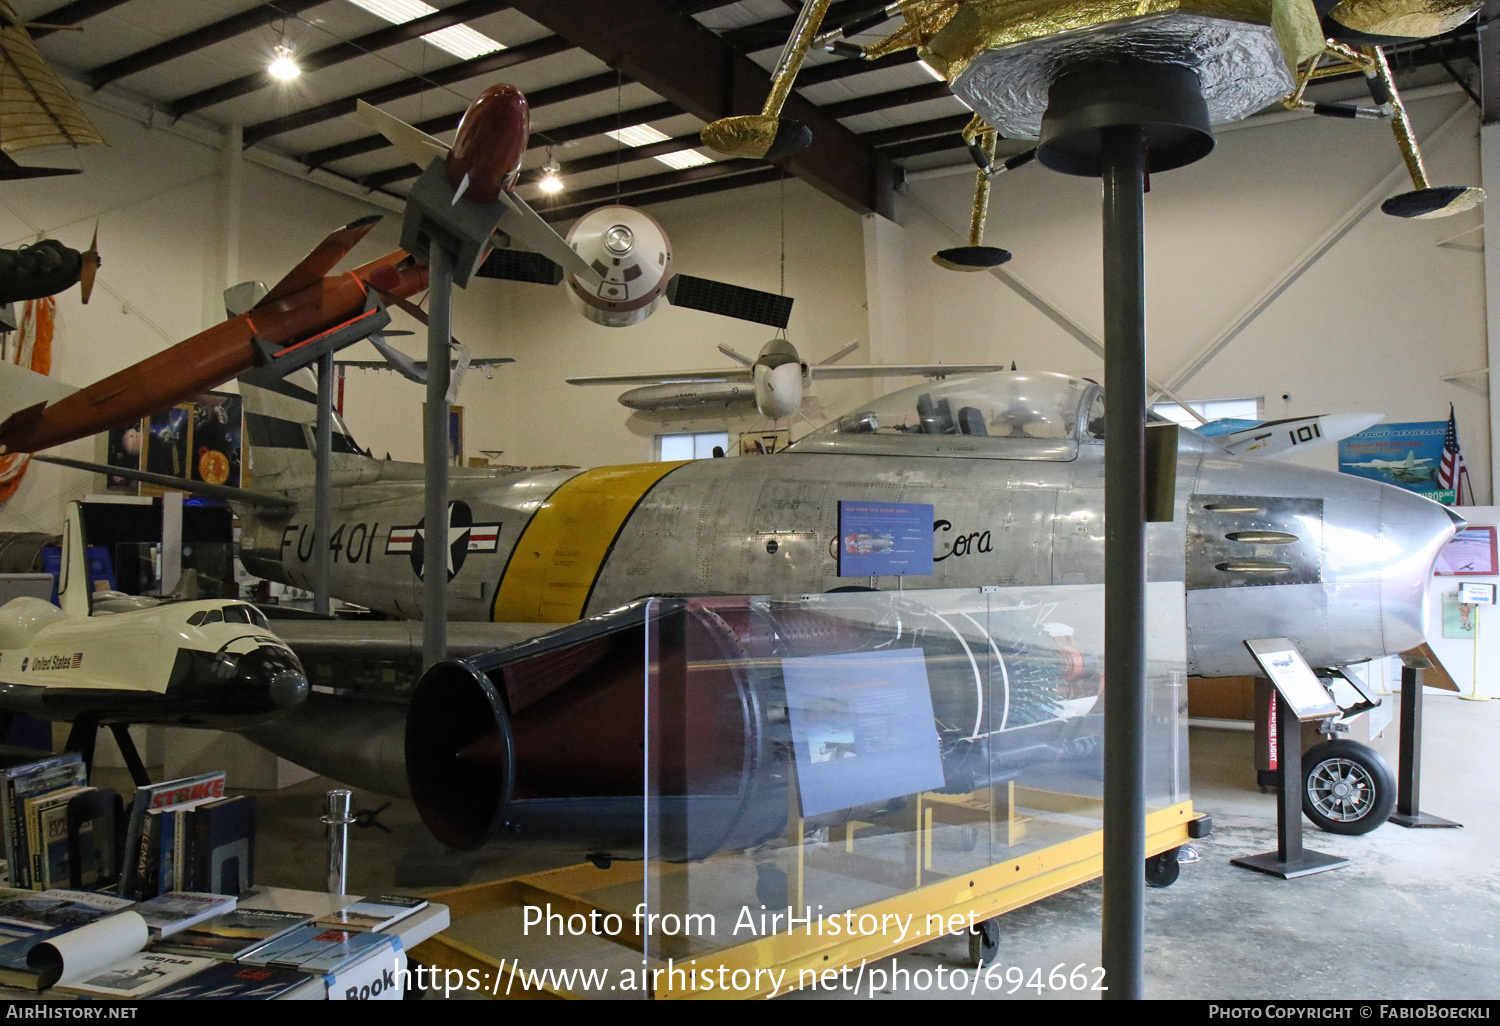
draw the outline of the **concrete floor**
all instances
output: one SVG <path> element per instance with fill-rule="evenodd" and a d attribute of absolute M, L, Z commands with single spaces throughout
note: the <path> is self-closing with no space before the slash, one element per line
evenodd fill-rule
<path fill-rule="evenodd" d="M 1170 888 L 1146 891 L 1146 996 L 1156 998 L 1456 999 L 1500 997 L 1500 805 L 1494 795 L 1500 772 L 1500 701 L 1476 704 L 1430 691 L 1427 696 L 1422 790 L 1424 810 L 1464 823 L 1460 830 L 1408 830 L 1389 824 L 1359 838 L 1325 834 L 1304 821 L 1306 846 L 1353 860 L 1350 867 L 1289 882 L 1230 866 L 1229 858 L 1275 849 L 1275 797 L 1255 788 L 1250 734 L 1194 728 L 1191 733 L 1192 797 L 1197 808 L 1214 816 L 1214 836 L 1195 843 L 1203 861 L 1183 866 L 1180 880 Z M 546 867 L 541 861 L 499 851 L 446 861 L 427 838 L 410 803 L 397 801 L 378 816 L 389 833 L 374 827 L 352 829 L 349 892 L 420 892 L 438 885 L 497 879 Z M 1017 967 L 1027 983 L 1035 971 L 1098 965 L 1101 889 L 1097 881 L 1009 913 L 1002 920 L 1001 973 Z M 278 792 L 260 792 L 258 876 L 261 883 L 320 890 L 324 888 L 326 850 L 319 818 L 328 781 L 318 778 Z M 968 967 L 966 941 L 949 937 L 909 950 L 895 959 L 901 968 Z M 969 997 L 935 989 L 877 988 L 876 996 Z M 1021 986 L 1014 997 L 1093 997 L 1070 991 L 1057 993 Z M 1396 766 L 1396 724 L 1375 745 Z M 382 804 L 386 799 L 356 794 L 355 809 Z M 791 999 L 850 996 L 849 992 L 792 994 Z M 1006 998 L 1010 981 L 993 994 L 980 987 L 977 998 Z"/>

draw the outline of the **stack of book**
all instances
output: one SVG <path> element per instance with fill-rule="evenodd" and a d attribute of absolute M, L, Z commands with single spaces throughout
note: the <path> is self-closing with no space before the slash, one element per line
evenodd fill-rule
<path fill-rule="evenodd" d="M 125 863 L 119 894 L 143 900 L 174 890 L 238 895 L 253 886 L 255 799 L 249 796 L 225 797 L 225 775 L 222 771 L 141 787 L 132 803 L 125 836 Z"/>
<path fill-rule="evenodd" d="M 78 753 L 68 753 L 39 761 L 7 768 L 0 780 L 0 814 L 8 879 L 12 887 L 42 891 L 56 887 L 93 888 L 112 884 L 118 876 L 115 846 L 115 826 L 119 803 L 114 791 L 88 786 L 83 760 Z"/>
<path fill-rule="evenodd" d="M 35 990 L 50 989 L 94 997 L 179 999 L 323 997 L 331 986 L 354 979 L 385 980 L 404 965 L 404 954 L 391 929 L 428 905 L 423 899 L 398 896 L 370 898 L 318 919 L 300 912 L 237 907 L 234 897 L 190 892 L 169 893 L 137 904 L 116 896 L 64 890 L 37 893 L 13 889 L 0 892 L 0 984 Z"/>

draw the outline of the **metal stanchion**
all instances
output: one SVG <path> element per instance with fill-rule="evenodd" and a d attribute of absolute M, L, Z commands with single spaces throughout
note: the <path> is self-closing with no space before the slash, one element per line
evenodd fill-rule
<path fill-rule="evenodd" d="M 330 894 L 347 894 L 348 845 L 348 827 L 355 821 L 350 812 L 352 793 L 345 789 L 333 789 L 326 792 L 328 812 L 320 819 L 327 827 L 329 846 L 327 889 Z"/>

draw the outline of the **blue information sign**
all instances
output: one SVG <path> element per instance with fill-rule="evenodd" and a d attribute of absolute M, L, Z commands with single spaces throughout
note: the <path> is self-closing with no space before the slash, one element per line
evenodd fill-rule
<path fill-rule="evenodd" d="M 930 504 L 839 501 L 839 577 L 895 576 L 923 576 L 933 574 L 933 537 L 934 507 Z"/>

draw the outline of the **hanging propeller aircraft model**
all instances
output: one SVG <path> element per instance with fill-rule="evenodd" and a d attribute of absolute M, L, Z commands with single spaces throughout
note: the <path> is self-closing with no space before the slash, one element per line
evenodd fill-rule
<path fill-rule="evenodd" d="M 619 402 L 628 408 L 647 411 L 677 410 L 753 401 L 762 416 L 780 421 L 798 413 L 815 377 L 819 379 L 844 379 L 895 376 L 942 377 L 1005 370 L 1002 364 L 833 365 L 859 347 L 856 340 L 814 364 L 807 363 L 789 341 L 778 337 L 765 344 L 755 361 L 728 346 L 720 344 L 718 350 L 741 366 L 729 369 L 581 377 L 565 379 L 572 385 L 641 385 L 619 395 Z"/>
<path fill-rule="evenodd" d="M 101 262 L 98 251 L 98 233 L 96 228 L 89 249 L 79 252 L 54 239 L 42 239 L 32 244 L 15 249 L 0 249 L 0 305 L 55 295 L 79 283 L 82 302 L 88 304 Z"/>

